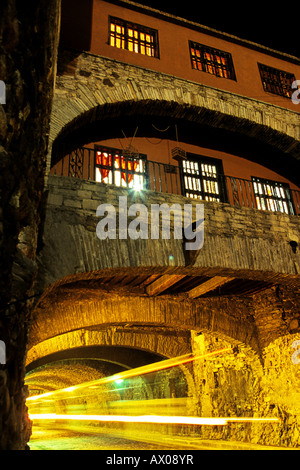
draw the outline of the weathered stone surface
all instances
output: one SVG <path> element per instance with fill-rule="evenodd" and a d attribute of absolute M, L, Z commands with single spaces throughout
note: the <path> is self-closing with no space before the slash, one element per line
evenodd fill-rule
<path fill-rule="evenodd" d="M 96 233 L 96 227 L 101 218 L 95 216 L 97 207 L 103 203 L 113 204 L 118 215 L 119 196 L 128 196 L 128 207 L 134 203 L 146 204 L 149 215 L 149 227 L 151 227 L 151 204 L 190 204 L 191 200 L 181 196 L 148 191 L 143 194 L 136 195 L 118 187 L 103 185 L 90 181 L 51 175 L 48 178 L 49 199 L 48 197 L 43 239 L 44 245 L 39 258 L 40 266 L 37 291 L 41 292 L 53 283 L 69 275 L 105 269 L 128 267 L 139 269 L 152 266 L 171 270 L 172 266 L 185 268 L 186 264 L 182 240 L 176 240 L 172 231 L 172 223 L 170 240 L 118 240 L 98 240 Z M 204 244 L 193 266 L 193 272 L 211 276 L 224 274 L 233 277 L 267 280 L 298 285 L 300 280 L 297 266 L 300 266 L 300 251 L 293 252 L 289 241 L 300 232 L 300 217 L 262 211 L 254 209 L 234 207 L 223 203 L 204 202 Z M 170 254 L 174 257 L 173 265 L 170 264 Z"/>
<path fill-rule="evenodd" d="M 0 449 L 24 449 L 29 438 L 30 426 L 26 416 L 24 378 L 25 370 L 24 365 L 31 305 L 32 287 L 36 270 L 35 258 L 37 249 L 42 197 L 51 105 L 58 43 L 59 0 L 21 3 L 11 0 L 0 3 L 0 79 L 6 83 L 6 104 L 0 107 L 0 257 L 1 261 L 0 280 L 0 338 L 5 342 L 7 355 L 6 364 L 1 366 L 0 395 Z"/>
<path fill-rule="evenodd" d="M 196 394 L 198 398 L 193 404 L 201 416 L 213 416 L 271 418 L 277 418 L 278 422 L 263 423 L 255 422 L 232 423 L 223 427 L 201 427 L 197 432 L 204 438 L 220 439 L 242 441 L 273 446 L 300 447 L 299 398 L 299 391 L 300 365 L 292 363 L 292 355 L 295 350 L 292 346 L 293 342 L 300 337 L 297 335 L 281 337 L 264 349 L 264 360 L 263 365 L 249 348 L 241 347 L 234 353 L 225 353 L 199 361 L 195 362 L 194 366 Z M 231 345 L 223 339 L 209 335 L 198 335 L 194 333 L 193 350 L 195 354 L 204 354 L 208 351 L 215 350 L 221 350 Z"/>
<path fill-rule="evenodd" d="M 181 119 L 200 124 L 206 123 L 213 127 L 234 130 L 242 135 L 254 137 L 299 159 L 300 145 L 300 117 L 298 113 L 258 101 L 171 76 L 88 53 L 75 54 L 69 51 L 60 53 L 59 74 L 55 94 L 51 121 L 50 142 L 53 143 L 58 138 L 63 141 L 71 132 L 76 138 L 76 131 L 84 125 L 90 125 L 95 121 L 111 117 L 139 114 L 144 115 L 153 114 Z M 88 76 L 79 72 L 83 69 L 89 72 Z M 73 64 L 72 71 L 68 67 L 69 62 Z M 50 169 L 50 151 L 47 168 Z"/>
<path fill-rule="evenodd" d="M 185 301 L 161 297 L 149 298 L 113 294 L 100 291 L 94 297 L 87 289 L 80 300 L 76 300 L 76 292 L 74 288 L 70 297 L 66 294 L 56 299 L 53 291 L 51 298 L 51 305 L 45 300 L 35 311 L 32 325 L 27 357 L 28 364 L 44 356 L 55 352 L 73 347 L 89 346 L 94 344 L 113 345 L 117 344 L 129 347 L 137 347 L 170 357 L 183 354 L 181 335 L 183 339 L 190 329 L 200 328 L 204 331 L 214 331 L 239 342 L 247 343 L 257 350 L 258 346 L 255 325 L 251 317 L 251 302 L 243 300 L 224 299 L 195 301 Z M 124 331 L 123 335 L 116 331 L 112 337 L 110 333 L 107 338 L 104 333 L 89 333 L 90 329 L 96 327 L 101 331 L 113 325 L 120 326 L 128 323 L 129 329 Z M 164 328 L 156 338 L 153 334 L 153 327 Z M 176 332 L 180 333 L 175 342 Z"/>

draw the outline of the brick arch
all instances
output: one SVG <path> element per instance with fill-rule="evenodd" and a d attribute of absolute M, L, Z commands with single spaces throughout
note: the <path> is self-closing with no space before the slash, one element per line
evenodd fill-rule
<path fill-rule="evenodd" d="M 102 122 L 107 116 L 111 117 L 152 114 L 171 117 L 230 131 L 234 129 L 236 133 L 256 139 L 260 142 L 268 144 L 293 157 L 299 159 L 300 149 L 300 118 L 298 113 L 200 84 L 144 69 L 112 60 L 84 53 L 77 56 L 72 75 L 66 73 L 58 77 L 51 117 L 49 158 L 54 141 L 65 139 L 69 136 L 73 136 L 84 126 L 90 126 L 94 122 Z"/>

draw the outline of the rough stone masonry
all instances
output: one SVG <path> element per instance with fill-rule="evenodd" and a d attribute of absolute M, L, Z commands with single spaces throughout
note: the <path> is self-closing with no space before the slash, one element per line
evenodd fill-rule
<path fill-rule="evenodd" d="M 0 3 L 0 79 L 5 83 L 6 93 L 6 102 L 0 105 L 0 338 L 6 345 L 6 362 L 0 365 L 0 450 L 24 450 L 30 434 L 29 421 L 26 416 L 24 378 L 25 370 L 24 366 L 27 340 L 28 326 L 32 304 L 32 286 L 36 271 L 35 257 L 38 249 L 39 229 L 41 217 L 45 162 L 48 140 L 49 124 L 57 56 L 60 4 L 60 0 L 47 0 L 19 2 L 15 0 L 5 0 Z"/>

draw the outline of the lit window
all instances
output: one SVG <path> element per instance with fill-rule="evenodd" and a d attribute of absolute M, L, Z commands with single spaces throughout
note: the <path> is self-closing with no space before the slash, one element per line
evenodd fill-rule
<path fill-rule="evenodd" d="M 257 208 L 261 210 L 276 211 L 289 214 L 295 214 L 292 199 L 291 193 L 288 184 L 272 181 L 267 180 L 255 177 L 252 177 L 253 187 L 254 192 L 256 200 Z"/>
<path fill-rule="evenodd" d="M 211 48 L 207 46 L 203 45 L 190 41 L 190 52 L 191 56 L 192 68 L 195 69 L 218 76 L 218 77 L 236 80 L 234 68 L 231 54 L 226 52 Z"/>
<path fill-rule="evenodd" d="M 130 188 L 138 191 L 144 189 L 146 185 L 146 155 L 130 154 L 128 155 L 120 150 L 96 146 L 95 157 L 96 158 L 95 165 L 95 181 L 107 184 L 112 184 L 116 186 Z"/>
<path fill-rule="evenodd" d="M 220 160 L 207 158 L 189 154 L 188 159 L 182 161 L 182 167 L 184 190 L 185 196 L 187 197 L 209 201 L 224 202 L 225 200 L 225 196 L 221 176 L 223 172 L 222 162 Z"/>
<path fill-rule="evenodd" d="M 137 53 L 151 57 L 159 58 L 158 37 L 158 33 L 157 31 L 144 26 L 128 22 L 118 18 L 109 17 L 109 44 L 114 47 L 128 50 L 132 52 Z"/>
<path fill-rule="evenodd" d="M 287 98 L 291 98 L 293 91 L 292 84 L 295 80 L 295 76 L 293 74 L 267 66 L 262 64 L 258 64 L 259 69 L 262 82 L 265 91 L 271 93 L 279 95 Z"/>

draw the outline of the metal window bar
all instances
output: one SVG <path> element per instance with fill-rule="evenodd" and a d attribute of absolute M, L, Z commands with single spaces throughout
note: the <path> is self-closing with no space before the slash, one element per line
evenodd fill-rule
<path fill-rule="evenodd" d="M 121 19 L 113 17 L 110 17 L 109 22 L 109 37 L 108 44 L 115 47 L 151 57 L 159 58 L 158 31 L 135 23 L 131 23 Z"/>
<path fill-rule="evenodd" d="M 138 155 L 134 156 L 128 156 L 117 150 L 102 148 L 98 147 L 94 152 L 95 158 L 95 180 L 102 183 L 115 185 L 121 187 L 126 187 L 138 190 L 145 189 L 147 182 L 145 175 L 146 163 L 145 156 Z"/>
<path fill-rule="evenodd" d="M 192 66 L 192 68 L 224 78 L 236 80 L 233 62 L 231 54 L 223 51 L 219 50 L 197 43 L 190 41 L 190 51 Z"/>
<path fill-rule="evenodd" d="M 293 215 L 296 213 L 294 205 L 291 191 L 288 185 L 274 181 L 271 181 L 253 177 L 252 179 L 253 183 L 254 191 L 258 208 L 268 210 L 281 212 Z"/>
<path fill-rule="evenodd" d="M 263 86 L 265 91 L 274 94 L 279 95 L 286 98 L 291 98 L 293 92 L 292 88 L 292 84 L 295 79 L 295 75 L 278 69 L 277 69 L 259 63 L 258 65 L 260 73 Z"/>

